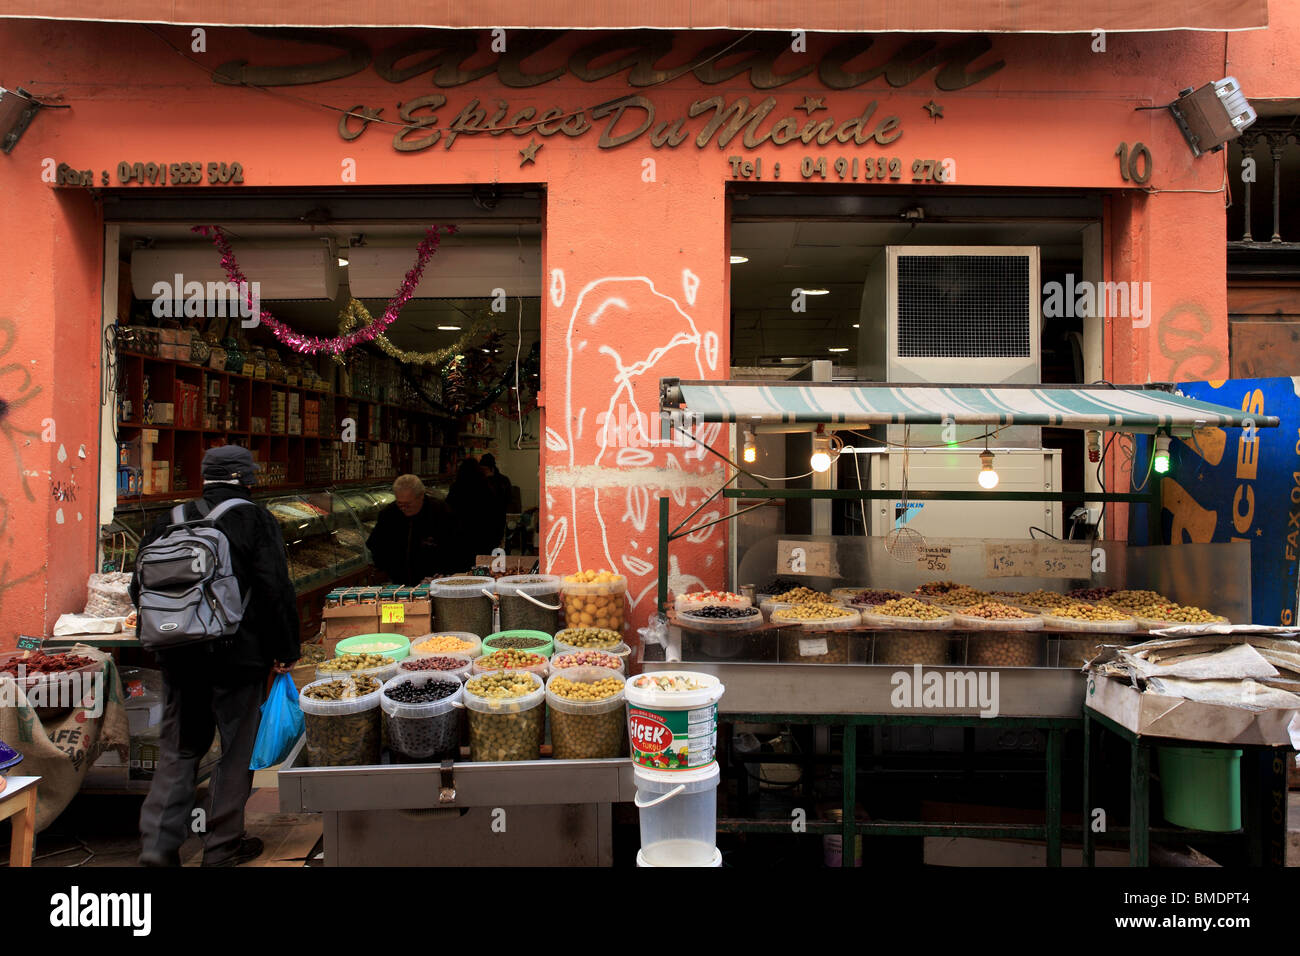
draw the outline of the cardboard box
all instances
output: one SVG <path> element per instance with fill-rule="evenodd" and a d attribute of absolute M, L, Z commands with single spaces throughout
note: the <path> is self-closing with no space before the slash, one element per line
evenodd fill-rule
<path fill-rule="evenodd" d="M 323 643 L 331 655 L 338 642 L 343 639 L 363 634 L 379 633 L 379 608 L 377 604 L 364 604 L 325 608 L 322 615 L 325 628 Z"/>
<path fill-rule="evenodd" d="M 1195 701 L 1148 692 L 1143 693 L 1122 680 L 1088 674 L 1084 705 L 1108 717 L 1125 728 L 1140 735 L 1194 741 L 1273 746 L 1295 746 L 1288 729 L 1294 720 L 1296 732 L 1300 736 L 1300 709 L 1274 709 L 1256 712 L 1237 707 Z"/>
<path fill-rule="evenodd" d="M 380 620 L 378 626 L 378 633 L 387 633 L 398 634 L 409 638 L 422 636 L 432 632 L 432 604 L 430 600 L 401 601 L 403 621 L 385 623 L 382 619 L 382 604 L 378 605 Z"/>

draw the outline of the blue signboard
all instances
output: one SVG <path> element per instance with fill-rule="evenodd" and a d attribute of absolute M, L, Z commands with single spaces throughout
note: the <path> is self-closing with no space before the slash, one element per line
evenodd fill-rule
<path fill-rule="evenodd" d="M 1264 378 L 1178 384 L 1178 388 L 1185 396 L 1255 414 L 1280 417 L 1281 427 L 1254 430 L 1244 428 L 1204 429 L 1192 439 L 1171 441 L 1171 469 L 1161 482 L 1163 543 L 1250 541 L 1253 624 L 1294 625 L 1297 619 L 1297 566 L 1300 553 L 1300 390 L 1300 378 Z M 1142 543 L 1146 508 L 1134 508 L 1133 543 Z M 1134 463 L 1135 474 L 1146 471 L 1150 440 L 1142 441 Z"/>

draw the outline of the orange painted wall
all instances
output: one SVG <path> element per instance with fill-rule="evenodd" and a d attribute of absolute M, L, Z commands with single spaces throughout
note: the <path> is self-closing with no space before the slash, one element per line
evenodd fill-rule
<path fill-rule="evenodd" d="M 1215 190 L 1223 179 L 1219 155 L 1194 161 L 1167 115 L 1134 107 L 1168 102 L 1179 88 L 1223 75 L 1224 36 L 1204 34 L 1110 35 L 1106 52 L 1093 52 L 1090 36 L 998 36 L 969 69 L 1006 63 L 983 82 L 958 90 L 938 89 L 934 69 L 898 89 L 877 78 L 853 90 L 826 89 L 815 72 L 772 90 L 755 90 L 745 72 L 714 86 L 688 75 L 650 88 L 630 89 L 625 71 L 589 84 L 568 75 L 528 88 L 506 87 L 495 73 L 460 87 L 437 89 L 426 72 L 392 84 L 368 67 L 352 77 L 267 91 L 213 84 L 205 70 L 241 58 L 255 65 L 327 61 L 338 52 L 230 30 L 208 30 L 205 53 L 191 53 L 189 29 L 13 21 L 0 26 L 0 82 L 74 108 L 42 113 L 10 156 L 0 155 L 0 235 L 10 251 L 0 262 L 0 397 L 17 402 L 0 427 L 1 546 L 9 563 L 0 592 L 0 644 L 49 626 L 59 612 L 77 609 L 92 560 L 94 511 L 58 525 L 50 483 L 77 475 L 79 500 L 91 502 L 98 422 L 101 227 L 91 202 L 41 181 L 44 159 L 113 174 L 119 161 L 240 161 L 248 186 L 339 187 L 351 159 L 359 186 L 542 182 L 546 187 L 543 318 L 545 554 L 553 570 L 614 566 L 628 575 L 639 621 L 654 601 L 656 497 L 671 493 L 679 517 L 719 482 L 715 461 L 684 448 L 615 448 L 600 430 L 597 416 L 654 412 L 661 376 L 704 377 L 724 374 L 729 360 L 725 194 L 733 155 L 762 159 L 767 180 L 780 162 L 783 181 L 796 180 L 800 157 L 824 158 L 832 171 L 835 158 L 874 155 L 956 160 L 956 186 L 1110 190 L 1112 279 L 1151 282 L 1155 317 L 1150 329 L 1114 328 L 1106 377 L 1118 381 L 1226 375 L 1227 351 L 1222 194 L 1137 192 L 1120 178 L 1116 144 L 1145 142 L 1155 161 L 1149 188 Z M 616 149 L 597 148 L 605 120 L 581 136 L 466 135 L 415 153 L 393 150 L 393 127 L 372 126 L 350 143 L 339 137 L 338 114 L 311 104 L 379 108 L 395 120 L 401 103 L 435 91 L 448 99 L 435 113 L 444 127 L 473 98 L 487 107 L 581 110 L 635 92 L 648 98 L 659 121 L 681 119 L 690 136 L 677 147 L 651 148 L 647 133 Z M 796 128 L 833 116 L 836 126 L 870 110 L 871 123 L 894 114 L 902 134 L 886 148 L 815 143 L 695 145 L 708 117 L 687 118 L 692 103 L 716 95 L 753 104 L 775 96 L 775 108 L 760 129 L 794 116 Z M 723 585 L 725 532 L 719 528 L 674 546 L 674 581 Z M 775 66 L 782 73 L 813 64 L 841 37 L 812 36 L 807 54 L 787 53 Z M 582 33 L 524 62 L 530 72 L 558 65 L 593 36 Z M 851 68 L 876 66 L 914 37 L 881 37 Z M 69 460 L 61 463 L 33 430 L 52 413 Z M 679 65 L 717 36 L 684 37 L 662 63 Z M 353 32 L 349 34 L 379 51 L 410 34 Z M 533 140 L 542 144 L 534 163 L 521 166 L 519 150 Z M 471 66 L 495 62 L 484 33 Z M 616 130 L 626 133 L 643 117 L 631 108 Z M 933 98 L 944 108 L 934 121 L 922 107 Z M 158 34 L 186 50 L 190 63 L 164 44 Z M 84 441 L 90 458 L 74 459 Z"/>

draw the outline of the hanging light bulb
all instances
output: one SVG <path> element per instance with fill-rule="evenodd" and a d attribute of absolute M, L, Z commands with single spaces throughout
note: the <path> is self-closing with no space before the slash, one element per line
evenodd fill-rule
<path fill-rule="evenodd" d="M 752 464 L 756 462 L 757 456 L 757 450 L 753 432 L 748 429 L 744 430 L 744 440 L 742 456 L 743 461 L 748 464 Z"/>
<path fill-rule="evenodd" d="M 1094 430 L 1087 430 L 1086 435 L 1088 459 L 1090 463 L 1098 463 L 1100 460 L 1101 448 L 1101 435 L 1100 431 Z"/>
<path fill-rule="evenodd" d="M 829 470 L 832 462 L 830 453 L 831 449 L 831 437 L 820 432 L 813 437 L 813 452 L 810 459 L 810 466 L 814 472 L 823 473 Z"/>
<path fill-rule="evenodd" d="M 988 449 L 988 435 L 986 431 L 985 440 L 985 449 L 980 455 L 981 469 L 977 479 L 980 486 L 986 490 L 991 490 L 997 486 L 999 479 L 998 473 L 993 469 L 994 454 Z"/>
<path fill-rule="evenodd" d="M 1155 448 L 1152 466 L 1155 473 L 1162 475 L 1167 474 L 1170 469 L 1170 436 L 1166 434 L 1158 434 L 1155 439 Z"/>

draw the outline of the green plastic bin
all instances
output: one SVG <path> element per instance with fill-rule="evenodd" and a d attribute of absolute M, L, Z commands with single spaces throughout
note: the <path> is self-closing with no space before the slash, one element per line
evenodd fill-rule
<path fill-rule="evenodd" d="M 528 653 L 534 653 L 550 659 L 554 651 L 554 643 L 552 635 L 539 631 L 519 629 L 514 629 L 495 633 L 484 638 L 482 642 L 484 655 L 509 645 L 499 643 L 500 639 L 521 638 L 535 639 L 544 643 L 537 646 L 520 649 Z"/>
<path fill-rule="evenodd" d="M 1158 764 L 1160 773 L 1164 816 L 1169 823 L 1192 829 L 1216 832 L 1229 832 L 1241 829 L 1241 797 L 1240 772 L 1241 750 L 1182 747 L 1160 747 L 1158 751 Z"/>

